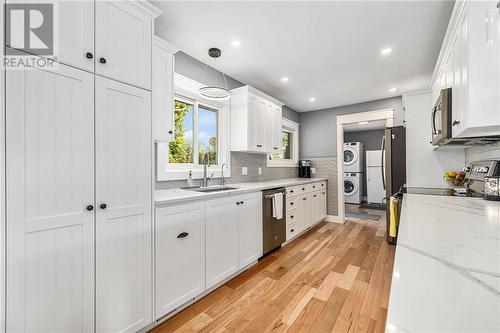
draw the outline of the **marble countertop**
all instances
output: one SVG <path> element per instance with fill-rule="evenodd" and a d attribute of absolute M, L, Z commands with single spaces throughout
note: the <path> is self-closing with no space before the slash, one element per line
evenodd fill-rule
<path fill-rule="evenodd" d="M 469 198 L 405 194 L 403 204 L 390 296 L 386 328 L 386 332 L 500 332 L 500 203 L 474 198 Z"/>
<path fill-rule="evenodd" d="M 328 180 L 325 178 L 291 178 L 289 179 L 284 179 L 269 181 L 238 183 L 225 184 L 226 186 L 235 188 L 234 190 L 206 193 L 181 189 L 156 190 L 154 195 L 155 205 L 159 206 L 196 200 L 203 200 L 253 192 L 280 187 L 285 187 L 313 183 Z"/>

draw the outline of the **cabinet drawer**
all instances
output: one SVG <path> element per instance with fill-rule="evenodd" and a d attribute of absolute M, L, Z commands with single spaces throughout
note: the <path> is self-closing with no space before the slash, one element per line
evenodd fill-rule
<path fill-rule="evenodd" d="M 286 217 L 286 223 L 287 225 L 295 223 L 297 219 L 298 210 L 296 209 L 288 211 L 287 210 Z"/>
<path fill-rule="evenodd" d="M 286 239 L 287 241 L 295 237 L 299 232 L 298 228 L 296 223 L 292 223 L 294 224 L 287 225 L 286 235 Z"/>
<path fill-rule="evenodd" d="M 297 208 L 298 204 L 298 198 L 291 198 L 286 200 L 286 211 L 288 212 Z"/>
<path fill-rule="evenodd" d="M 298 195 L 302 193 L 301 186 L 293 186 L 291 187 L 287 187 L 286 190 L 286 194 L 287 198 L 290 198 Z"/>

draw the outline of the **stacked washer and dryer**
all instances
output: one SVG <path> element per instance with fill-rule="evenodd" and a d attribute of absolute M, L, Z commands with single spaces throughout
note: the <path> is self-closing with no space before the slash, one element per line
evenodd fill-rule
<path fill-rule="evenodd" d="M 362 142 L 346 142 L 344 146 L 344 199 L 345 203 L 361 204 L 363 198 L 363 180 L 364 154 Z"/>

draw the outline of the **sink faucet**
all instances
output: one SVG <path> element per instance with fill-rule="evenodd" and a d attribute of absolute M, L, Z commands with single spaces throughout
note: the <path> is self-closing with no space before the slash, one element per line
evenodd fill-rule
<path fill-rule="evenodd" d="M 228 168 L 227 164 L 225 163 L 224 162 L 221 166 L 221 185 L 224 186 L 225 184 L 224 171 L 224 167 Z"/>
<path fill-rule="evenodd" d="M 207 187 L 208 185 L 207 168 L 210 166 L 209 161 L 209 155 L 206 151 L 203 155 L 203 174 L 202 187 Z"/>

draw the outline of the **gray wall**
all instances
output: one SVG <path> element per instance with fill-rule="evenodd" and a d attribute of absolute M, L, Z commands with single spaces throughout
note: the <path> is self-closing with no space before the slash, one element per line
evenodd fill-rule
<path fill-rule="evenodd" d="M 382 137 L 384 134 L 383 128 L 378 130 L 347 132 L 344 133 L 344 142 L 361 142 L 363 145 L 364 153 L 368 150 L 380 150 L 381 147 Z M 363 172 L 364 170 L 363 179 L 363 196 L 367 196 L 367 184 L 366 161 L 366 152 L 364 159 Z"/>
<path fill-rule="evenodd" d="M 395 125 L 399 125 L 403 124 L 404 115 L 403 112 L 402 97 L 397 97 L 362 103 L 339 107 L 324 109 L 310 112 L 300 113 L 299 121 L 300 125 L 300 154 L 301 158 L 328 157 L 337 155 L 336 146 L 336 117 L 339 115 L 363 112 L 388 108 L 395 108 Z"/>
<path fill-rule="evenodd" d="M 275 179 L 292 178 L 297 177 L 297 167 L 287 168 L 268 168 L 266 165 L 266 155 L 252 154 L 231 152 L 231 177 L 227 183 L 234 183 L 271 180 Z M 190 56 L 182 52 L 175 53 L 175 72 L 192 79 L 205 84 L 209 84 L 214 81 L 214 75 L 217 75 L 218 82 L 223 82 L 222 73 L 210 67 L 205 76 L 205 64 Z M 168 181 L 156 182 L 155 189 L 164 189 L 177 188 L 186 186 L 186 180 Z M 283 108 L 283 117 L 299 123 L 299 113 L 285 105 Z M 245 84 L 231 77 L 226 75 L 226 81 L 230 90 L 244 85 Z M 241 173 L 244 166 L 248 167 L 248 175 L 243 176 Z M 221 179 L 215 179 L 210 182 L 212 184 L 219 184 Z M 258 168 L 261 168 L 262 174 L 258 176 Z"/>

